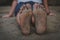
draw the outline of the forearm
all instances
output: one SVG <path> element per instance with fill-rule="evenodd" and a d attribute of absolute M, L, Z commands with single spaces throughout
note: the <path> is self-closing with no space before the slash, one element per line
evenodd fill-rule
<path fill-rule="evenodd" d="M 49 9 L 47 0 L 44 0 L 44 4 L 46 12 L 49 13 L 50 13 L 50 10 Z"/>
<path fill-rule="evenodd" d="M 10 15 L 12 15 L 14 12 L 15 8 L 17 4 L 17 2 L 18 1 L 14 0 L 11 7 L 9 14 Z"/>

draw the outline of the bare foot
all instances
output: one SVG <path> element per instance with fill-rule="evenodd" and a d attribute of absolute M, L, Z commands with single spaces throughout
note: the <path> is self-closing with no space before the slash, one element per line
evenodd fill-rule
<path fill-rule="evenodd" d="M 21 32 L 26 35 L 30 34 L 30 23 L 32 12 L 31 14 L 31 9 L 29 7 L 25 6 L 22 12 L 19 17 L 20 23 Z M 27 10 L 27 8 L 28 8 L 28 9 Z"/>
<path fill-rule="evenodd" d="M 26 5 L 23 5 L 20 9 L 19 14 L 23 13 L 22 12 L 26 7 Z"/>
<path fill-rule="evenodd" d="M 29 9 L 31 9 L 31 5 L 29 4 L 30 3 L 26 4 L 26 7 Z"/>
<path fill-rule="evenodd" d="M 21 15 L 23 11 L 26 6 L 27 5 L 23 5 L 20 9 L 16 17 L 18 23 L 20 26 L 20 15 Z"/>
<path fill-rule="evenodd" d="M 39 34 L 41 34 L 45 32 L 46 30 L 46 20 L 47 22 L 46 17 L 47 19 L 46 15 L 47 16 L 45 11 L 41 8 L 39 4 L 34 4 L 34 6 L 33 13 L 35 18 L 35 22 L 36 32 Z"/>
<path fill-rule="evenodd" d="M 37 3 L 36 2 L 33 6 L 33 10 L 34 8 L 35 10 L 41 6 Z"/>

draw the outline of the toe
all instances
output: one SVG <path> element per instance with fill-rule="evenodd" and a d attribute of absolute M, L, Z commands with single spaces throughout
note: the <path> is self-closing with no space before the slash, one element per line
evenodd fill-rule
<path fill-rule="evenodd" d="M 31 9 L 31 5 L 30 4 L 26 4 L 27 9 Z"/>

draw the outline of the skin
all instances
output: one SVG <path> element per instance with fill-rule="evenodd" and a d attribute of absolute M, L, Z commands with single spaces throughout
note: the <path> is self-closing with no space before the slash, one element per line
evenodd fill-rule
<path fill-rule="evenodd" d="M 13 16 L 14 11 L 17 4 L 18 4 L 17 1 L 18 0 L 13 0 L 11 8 L 9 12 L 9 14 L 3 16 L 3 18 L 9 18 L 9 17 Z M 48 5 L 48 4 L 47 0 L 43 0 L 44 5 L 47 13 L 49 13 L 50 12 L 52 14 L 49 10 Z"/>
<path fill-rule="evenodd" d="M 20 26 L 21 30 L 21 32 L 25 35 L 29 35 L 30 33 L 30 20 L 32 13 L 31 7 L 30 4 L 25 4 L 27 5 L 23 5 L 21 8 L 22 11 L 19 12 L 17 16 L 17 21 Z"/>
<path fill-rule="evenodd" d="M 24 14 L 19 14 L 23 12 L 24 8 L 23 6 L 21 9 L 21 10 L 17 15 L 16 20 L 17 18 L 17 23 L 22 26 L 23 26 L 24 21 L 25 23 L 24 19 L 26 15 L 24 17 Z M 13 0 L 13 1 L 9 14 L 3 16 L 4 18 L 8 18 L 12 16 L 13 16 L 13 14 L 17 4 L 18 4 L 17 1 L 18 0 Z M 49 13 L 50 12 L 48 7 L 48 3 L 47 0 L 43 0 L 44 6 L 47 13 Z M 24 29 L 22 32 L 25 34 L 29 34 L 30 32 L 28 30 Z M 34 23 L 34 16 L 32 16 L 32 23 Z M 26 5 L 28 9 L 30 6 L 27 4 L 28 5 Z M 19 18 L 20 16 L 21 18 L 22 19 Z M 36 6 L 37 8 L 37 5 Z M 22 16 L 21 17 L 21 15 L 22 15 Z M 23 28 L 22 27 L 22 29 L 23 29 Z M 24 31 L 25 30 L 27 31 Z M 28 7 L 28 6 L 29 6 L 29 7 Z"/>
<path fill-rule="evenodd" d="M 50 12 L 48 7 L 48 3 L 47 0 L 43 0 L 46 12 L 49 13 Z"/>
<path fill-rule="evenodd" d="M 52 12 L 50 10 L 48 6 L 48 0 L 43 0 L 44 6 L 47 14 L 51 16 L 55 16 L 57 15 Z"/>
<path fill-rule="evenodd" d="M 21 12 L 20 10 L 19 13 L 18 13 L 16 18 L 19 25 L 20 25 L 20 17 L 19 19 L 20 15 L 24 12 L 22 11 L 26 9 L 25 8 L 26 5 L 26 8 L 31 9 L 31 8 L 30 4 L 26 4 L 25 6 L 24 4 L 21 8 Z M 32 14 L 32 11 L 31 12 Z M 24 14 L 23 13 L 23 15 L 24 15 Z"/>
<path fill-rule="evenodd" d="M 35 20 L 36 33 L 38 34 L 42 34 L 45 33 L 47 28 L 46 23 L 47 16 L 45 10 L 44 12 L 43 7 L 42 9 L 40 5 L 35 3 L 33 7 L 34 7 L 33 12 Z"/>
<path fill-rule="evenodd" d="M 17 22 L 20 26 L 20 16 L 22 12 L 25 8 L 24 9 L 25 6 L 25 5 L 21 7 L 21 9 L 17 15 L 16 20 L 17 18 Z"/>
<path fill-rule="evenodd" d="M 11 8 L 8 14 L 3 16 L 3 18 L 8 18 L 12 16 L 13 16 L 14 11 L 16 6 L 17 6 L 18 2 L 17 4 L 17 0 L 13 0 L 11 7 Z"/>

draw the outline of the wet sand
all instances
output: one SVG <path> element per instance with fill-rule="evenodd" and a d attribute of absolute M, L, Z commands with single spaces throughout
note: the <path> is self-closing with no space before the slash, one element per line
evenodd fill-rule
<path fill-rule="evenodd" d="M 45 34 L 42 34 L 42 35 L 38 35 L 34 32 L 34 30 L 31 33 L 29 36 L 25 36 L 21 34 L 21 31 L 16 21 L 16 18 L 15 17 L 10 17 L 10 18 L 1 18 L 1 16 L 5 15 L 6 13 L 8 13 L 9 10 L 10 9 L 10 7 L 7 8 L 5 8 L 8 9 L 7 11 L 6 10 L 3 10 L 0 6 L 1 9 L 0 9 L 1 11 L 0 11 L 0 40 L 60 40 L 60 6 L 56 6 L 55 8 L 54 6 L 50 7 L 50 9 L 52 9 L 52 11 L 56 14 L 56 16 L 47 16 L 47 32 Z M 2 9 L 2 10 L 1 10 Z M 2 10 L 3 10 L 3 11 Z M 34 28 L 33 29 L 34 29 Z"/>

